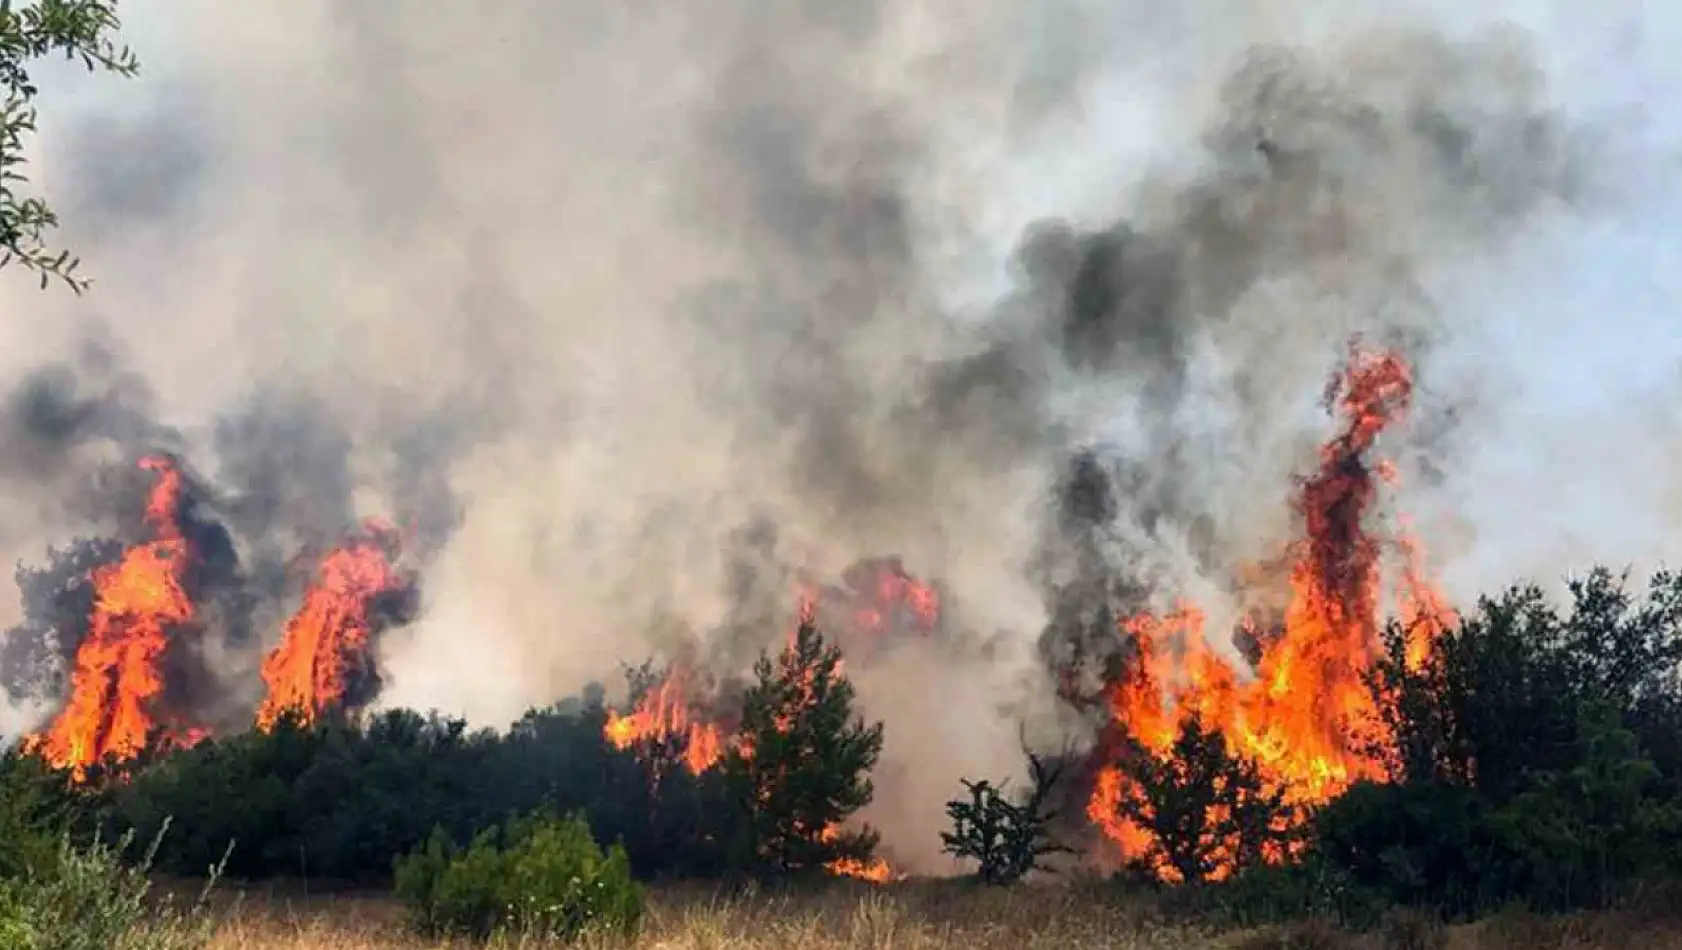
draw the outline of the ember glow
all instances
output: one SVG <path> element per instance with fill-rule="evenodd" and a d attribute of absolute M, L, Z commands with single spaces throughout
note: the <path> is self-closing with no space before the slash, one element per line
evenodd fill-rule
<path fill-rule="evenodd" d="M 131 760 L 160 741 L 158 701 L 165 689 L 163 662 L 175 631 L 194 617 L 194 609 L 184 585 L 192 553 L 179 523 L 185 481 L 179 469 L 166 457 L 146 457 L 138 465 L 156 476 L 147 501 L 144 522 L 153 539 L 127 549 L 118 562 L 93 571 L 95 598 L 87 635 L 75 652 L 66 705 L 44 732 L 26 739 L 26 747 L 38 752 L 55 767 L 67 769 L 79 780 L 90 766 L 108 759 L 119 763 Z M 170 745 L 190 744 L 203 736 L 202 730 L 188 729 L 170 739 Z"/>
<path fill-rule="evenodd" d="M 1377 734 L 1382 722 L 1363 677 L 1379 653 L 1381 546 L 1364 525 L 1381 477 L 1365 457 L 1382 431 L 1405 413 L 1412 395 L 1411 370 L 1397 354 L 1352 348 L 1348 364 L 1327 392 L 1344 418 L 1340 432 L 1322 448 L 1318 471 L 1302 482 L 1297 502 L 1305 533 L 1291 548 L 1290 596 L 1281 630 L 1260 636 L 1261 653 L 1254 669 L 1243 672 L 1208 646 L 1203 612 L 1189 604 L 1163 616 L 1146 614 L 1123 619 L 1120 634 L 1135 649 L 1130 664 L 1106 689 L 1109 728 L 1131 739 L 1148 754 L 1164 758 L 1189 717 L 1220 729 L 1232 751 L 1255 761 L 1269 786 L 1284 792 L 1289 805 L 1304 806 L 1325 802 L 1358 780 L 1382 778 L 1384 765 L 1354 748 L 1351 736 Z M 1396 599 L 1411 633 L 1408 661 L 1417 663 L 1427 655 L 1434 635 L 1453 620 L 1441 595 L 1426 583 L 1421 548 L 1405 534 L 1395 545 L 1405 563 Z M 1126 859 L 1144 859 L 1152 843 L 1149 832 L 1117 813 L 1117 804 L 1132 791 L 1121 767 L 1109 762 L 1099 769 L 1087 814 Z M 1162 864 L 1152 869 L 1163 879 L 1177 879 L 1175 870 Z M 1231 872 L 1225 865 L 1216 867 L 1216 879 Z"/>
<path fill-rule="evenodd" d="M 256 714 L 258 727 L 268 731 L 283 714 L 291 710 L 305 724 L 312 723 L 331 710 L 347 708 L 367 698 L 353 695 L 353 685 L 371 675 L 374 603 L 379 598 L 405 589 L 407 582 L 392 565 L 396 546 L 396 530 L 378 521 L 368 521 L 361 534 L 336 547 L 322 559 L 298 609 L 285 626 L 283 639 L 264 661 L 261 675 L 268 691 Z"/>

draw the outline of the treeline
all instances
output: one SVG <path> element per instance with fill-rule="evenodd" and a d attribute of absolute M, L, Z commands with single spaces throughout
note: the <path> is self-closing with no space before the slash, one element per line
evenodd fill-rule
<path fill-rule="evenodd" d="M 389 883 L 395 860 L 427 842 L 436 831 L 462 846 L 484 831 L 529 814 L 583 815 L 597 841 L 622 844 L 637 877 L 647 879 L 802 871 L 841 859 L 868 860 L 876 842 L 868 829 L 838 833 L 839 826 L 872 797 L 868 775 L 881 748 L 881 729 L 854 716 L 852 686 L 840 672 L 840 654 L 808 623 L 778 655 L 763 656 L 745 700 L 741 735 L 752 756 L 732 752 L 699 776 L 686 768 L 678 740 L 617 750 L 604 736 L 609 714 L 600 686 L 552 707 L 529 712 L 506 731 L 469 730 L 463 721 L 406 710 L 385 711 L 360 722 L 329 720 L 307 725 L 285 716 L 271 729 L 230 735 L 122 768 L 120 775 L 94 770 L 87 785 L 73 791 L 78 834 L 154 839 L 168 824 L 152 863 L 161 871 L 195 877 L 225 860 L 225 874 L 239 879 L 300 878 L 349 884 Z M 656 685 L 646 668 L 629 672 L 636 691 Z"/>
<path fill-rule="evenodd" d="M 1388 722 L 1374 754 L 1387 764 L 1386 781 L 1359 783 L 1292 830 L 1270 827 L 1265 793 L 1243 792 L 1244 805 L 1220 819 L 1184 822 L 1160 837 L 1164 847 L 1195 855 L 1212 830 L 1224 834 L 1240 830 L 1230 814 L 1252 810 L 1243 832 L 1294 855 L 1284 864 L 1267 865 L 1264 848 L 1242 849 L 1243 865 L 1231 879 L 1182 888 L 1173 900 L 1253 919 L 1313 914 L 1363 924 L 1396 905 L 1426 908 L 1450 919 L 1466 919 L 1514 904 L 1545 911 L 1605 907 L 1682 870 L 1682 577 L 1668 572 L 1655 575 L 1645 593 L 1631 591 L 1623 577 L 1600 569 L 1571 584 L 1567 605 L 1559 610 L 1533 585 L 1483 599 L 1444 635 L 1423 665 L 1408 663 L 1406 631 L 1393 626 L 1385 636 L 1386 653 L 1367 682 Z M 1213 745 L 1182 741 L 1214 767 L 1184 769 L 1150 784 L 1164 817 L 1188 813 L 1170 802 L 1218 800 L 1243 787 L 1246 764 Z"/>
<path fill-rule="evenodd" d="M 1169 906 L 1247 920 L 1314 915 L 1360 924 L 1399 904 L 1462 919 L 1515 903 L 1549 911 L 1613 904 L 1642 884 L 1682 876 L 1682 577 L 1663 572 L 1641 593 L 1599 569 L 1573 585 L 1563 608 L 1530 586 L 1482 600 L 1442 637 L 1425 664 L 1408 663 L 1406 631 L 1393 627 L 1368 683 L 1388 721 L 1370 754 L 1387 765 L 1385 781 L 1362 783 L 1308 815 L 1285 815 L 1278 797 L 1213 729 L 1189 722 L 1171 759 L 1134 756 L 1123 765 L 1136 790 L 1126 816 L 1150 830 L 1155 845 L 1123 876 L 1166 891 Z M 744 709 L 742 746 L 698 776 L 685 769 L 681 742 L 621 752 L 603 737 L 609 714 L 600 689 L 528 715 L 504 733 L 468 730 L 460 721 L 391 710 L 360 724 L 330 722 L 229 736 L 142 766 L 120 780 L 65 794 L 78 834 L 162 836 L 155 865 L 176 875 L 199 875 L 225 859 L 229 876 L 388 883 L 397 858 L 428 846 L 458 848 L 532 814 L 579 816 L 602 845 L 619 843 L 636 878 L 718 878 L 736 874 L 795 875 L 841 860 L 867 861 L 876 842 L 869 830 L 835 833 L 867 801 L 882 730 L 859 720 L 836 652 L 808 625 L 781 655 L 763 657 Z M 1063 853 L 1094 846 L 1083 815 L 1056 815 L 1047 804 L 1082 799 L 1083 769 L 1035 759 L 1029 786 L 1010 793 L 979 779 L 955 790 L 943 842 L 987 883 L 1010 884 Z M 1159 882 L 1165 865 L 1186 882 L 1172 888 Z"/>

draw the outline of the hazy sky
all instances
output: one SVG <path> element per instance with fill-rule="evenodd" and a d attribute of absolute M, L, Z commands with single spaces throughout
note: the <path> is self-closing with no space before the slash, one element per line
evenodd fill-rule
<path fill-rule="evenodd" d="M 1015 722 L 996 700 L 1020 686 L 1046 607 L 1032 572 L 1069 444 L 1097 438 L 1144 476 L 1113 541 L 1115 563 L 1172 593 L 1215 594 L 1206 547 L 1227 567 L 1268 556 L 1289 536 L 1289 490 L 1326 428 L 1314 404 L 1350 330 L 1402 330 L 1427 337 L 1417 426 L 1387 444 L 1404 461 L 1402 498 L 1455 597 L 1590 565 L 1682 561 L 1678 323 L 1682 10 L 1638 2 L 1388 2 L 1065 0 L 701 0 L 503 2 L 476 9 L 385 2 L 140 0 L 122 8 L 145 71 L 132 83 L 49 69 L 37 165 L 97 286 L 82 300 L 0 275 L 0 377 L 19 383 L 41 366 L 69 360 L 88 392 L 182 431 L 192 461 L 240 500 L 242 544 L 318 537 L 357 513 L 423 520 L 426 615 L 384 643 L 392 702 L 439 707 L 497 723 L 643 655 L 667 626 L 703 633 L 742 623 L 748 602 L 786 597 L 778 569 L 833 574 L 857 557 L 891 552 L 950 586 L 955 623 L 1008 644 L 984 662 L 912 655 L 860 686 L 890 720 L 890 762 L 946 765 L 888 783 L 914 825 L 959 774 L 1015 766 Z M 1125 351 L 1096 372 L 1053 344 L 1063 319 L 1017 254 L 1029 225 L 1048 218 L 1095 230 L 1124 219 L 1190 253 L 1167 278 L 1138 261 L 1139 278 L 1182 281 L 1186 312 L 1131 314 Z M 80 466 L 67 460 L 8 475 L 0 553 L 35 562 L 49 542 L 108 526 L 68 502 Z M 1255 145 L 1230 142 L 1266 125 L 1320 163 L 1294 181 L 1257 178 Z M 743 526 L 774 522 L 778 543 L 743 583 Z M 1246 51 L 1267 43 L 1295 51 L 1245 73 Z M 1432 163 L 1450 132 L 1465 152 L 1453 169 Z M 1161 378 L 1181 388 L 1170 411 L 1151 401 Z M 1421 116 L 1452 116 L 1449 133 L 1423 128 Z M 109 355 L 103 370 L 83 356 L 90 341 Z"/>

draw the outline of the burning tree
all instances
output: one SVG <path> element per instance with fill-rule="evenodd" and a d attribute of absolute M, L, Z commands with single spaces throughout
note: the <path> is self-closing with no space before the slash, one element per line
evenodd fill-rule
<path fill-rule="evenodd" d="M 1156 855 L 1157 873 L 1172 878 L 1190 870 L 1203 877 L 1223 876 L 1255 850 L 1234 809 L 1251 799 L 1262 814 L 1287 805 L 1299 816 L 1362 780 L 1381 780 L 1387 772 L 1378 750 L 1385 724 L 1368 679 L 1383 650 L 1379 635 L 1381 546 L 1364 524 L 1388 467 L 1370 464 L 1366 457 L 1382 431 L 1406 411 L 1412 396 L 1412 371 L 1398 354 L 1352 345 L 1347 365 L 1328 386 L 1328 401 L 1342 411 L 1344 425 L 1322 449 L 1318 471 L 1302 481 L 1297 504 L 1306 532 L 1291 548 L 1290 597 L 1279 629 L 1256 635 L 1249 679 L 1207 644 L 1204 614 L 1191 604 L 1161 616 L 1145 612 L 1121 621 L 1121 632 L 1132 653 L 1104 690 L 1110 718 L 1098 748 L 1101 762 L 1087 814 L 1130 862 Z M 1409 630 L 1408 663 L 1423 663 L 1435 638 L 1452 620 L 1441 598 L 1424 583 L 1419 547 L 1404 540 L 1397 545 L 1407 564 L 1398 598 Z M 1150 784 L 1205 787 L 1209 814 L 1165 820 L 1160 801 L 1151 806 Z M 1281 846 L 1266 852 L 1274 860 L 1287 853 Z"/>
<path fill-rule="evenodd" d="M 1166 755 L 1157 755 L 1140 743 L 1130 741 L 1123 765 L 1101 776 L 1098 797 L 1118 818 L 1144 834 L 1144 847 L 1133 859 L 1133 867 L 1156 879 L 1172 882 L 1218 881 L 1246 868 L 1282 858 L 1297 821 L 1282 789 L 1267 782 L 1255 761 L 1234 752 L 1223 733 L 1194 717 L 1184 720 Z"/>
<path fill-rule="evenodd" d="M 320 561 L 300 607 L 286 625 L 282 642 L 268 655 L 261 669 L 268 694 L 256 713 L 258 728 L 271 729 L 282 714 L 292 711 L 306 726 L 331 711 L 354 710 L 372 699 L 380 684 L 373 662 L 372 638 L 388 624 L 405 620 L 414 607 L 414 582 L 394 567 L 400 541 L 395 528 L 371 518 L 359 532 L 332 550 Z"/>
<path fill-rule="evenodd" d="M 814 597 L 808 595 L 824 625 L 850 656 L 868 655 L 889 646 L 891 633 L 933 636 L 940 625 L 941 601 L 938 589 L 910 575 L 899 557 L 863 558 L 843 570 L 839 585 L 826 586 Z"/>
<path fill-rule="evenodd" d="M 90 767 L 106 760 L 131 761 L 161 742 L 191 741 L 197 730 L 171 736 L 160 707 L 165 691 L 165 660 L 174 636 L 194 619 L 195 611 L 188 590 L 195 552 L 181 522 L 186 477 L 171 459 L 156 455 L 141 460 L 140 467 L 156 476 L 146 503 L 144 522 L 153 539 L 125 549 L 119 559 L 92 572 L 93 602 L 87 635 L 75 651 L 66 705 L 43 733 L 29 738 L 24 745 L 57 768 L 69 769 L 80 780 Z"/>
<path fill-rule="evenodd" d="M 617 750 L 636 749 L 639 758 L 649 763 L 657 782 L 669 762 L 682 761 L 691 773 L 698 776 L 710 769 L 722 759 L 725 741 L 718 725 L 699 716 L 691 704 L 689 693 L 694 674 L 687 663 L 673 663 L 662 677 L 656 678 L 650 663 L 627 671 L 632 703 L 631 711 L 624 714 L 608 711 L 603 733 L 608 742 Z"/>
<path fill-rule="evenodd" d="M 736 748 L 727 756 L 725 767 L 736 802 L 747 818 L 749 840 L 744 843 L 743 861 L 758 869 L 783 875 L 820 870 L 880 880 L 890 873 L 885 865 L 870 860 L 879 836 L 871 829 L 841 831 L 842 823 L 872 800 L 874 790 L 868 774 L 880 755 L 883 739 L 882 724 L 867 725 L 853 713 L 855 690 L 843 674 L 840 649 L 826 645 L 807 610 L 790 642 L 774 660 L 763 653 L 755 668 L 756 683 L 744 697 L 741 730 Z"/>

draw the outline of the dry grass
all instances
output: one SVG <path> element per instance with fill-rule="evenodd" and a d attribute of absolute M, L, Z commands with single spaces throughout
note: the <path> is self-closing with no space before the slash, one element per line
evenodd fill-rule
<path fill-rule="evenodd" d="M 1548 920 L 1513 913 L 1470 926 L 1444 930 L 1403 914 L 1378 933 L 1357 937 L 1323 925 L 1304 924 L 1258 931 L 1221 933 L 1165 923 L 1147 903 L 1096 887 L 1072 886 L 987 892 L 946 884 L 918 884 L 887 890 L 840 887 L 818 894 L 721 897 L 691 890 L 669 888 L 656 894 L 643 933 L 628 946 L 637 950 L 970 950 L 1202 950 L 1672 950 L 1682 950 L 1682 921 L 1665 912 L 1602 914 Z M 315 897 L 269 892 L 248 892 L 218 908 L 222 919 L 214 950 L 428 950 L 472 946 L 419 939 L 404 933 L 398 906 L 377 894 Z M 540 944 L 509 940 L 500 946 L 540 948 Z M 597 944 L 595 950 L 626 944 Z"/>

